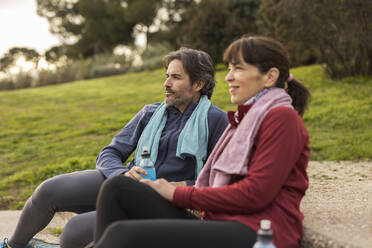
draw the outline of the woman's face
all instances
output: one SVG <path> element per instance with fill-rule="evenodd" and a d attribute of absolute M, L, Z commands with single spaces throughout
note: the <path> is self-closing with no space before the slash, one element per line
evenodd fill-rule
<path fill-rule="evenodd" d="M 239 105 L 243 104 L 249 99 L 254 96 L 265 88 L 267 84 L 267 78 L 265 74 L 261 74 L 256 66 L 247 63 L 241 58 L 238 63 L 234 64 L 230 63 L 228 67 L 229 71 L 225 78 L 225 79 L 229 85 L 229 90 L 231 97 L 231 103 Z"/>

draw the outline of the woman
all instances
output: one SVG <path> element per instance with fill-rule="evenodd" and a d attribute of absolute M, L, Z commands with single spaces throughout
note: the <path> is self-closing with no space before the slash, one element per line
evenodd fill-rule
<path fill-rule="evenodd" d="M 302 224 L 303 216 L 300 210 L 300 202 L 308 186 L 308 179 L 306 169 L 310 154 L 308 133 L 300 116 L 304 114 L 310 94 L 308 90 L 289 73 L 288 53 L 279 42 L 265 37 L 244 37 L 232 43 L 226 50 L 223 59 L 229 70 L 226 79 L 230 89 L 232 103 L 238 105 L 238 112 L 229 112 L 230 123 L 210 156 L 198 178 L 195 187 L 189 186 L 176 187 L 162 179 L 153 182 L 148 180 L 137 181 L 120 176 L 108 180 L 101 189 L 98 202 L 95 238 L 95 247 L 209 247 L 251 247 L 256 240 L 256 234 L 261 219 L 271 219 L 277 247 L 298 247 L 302 234 Z M 185 209 L 203 210 L 203 220 L 198 219 Z"/>

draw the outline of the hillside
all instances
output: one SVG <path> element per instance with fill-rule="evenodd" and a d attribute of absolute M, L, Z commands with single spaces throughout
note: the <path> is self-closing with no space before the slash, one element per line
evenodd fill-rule
<path fill-rule="evenodd" d="M 5 92 L 0 92 L 0 209 L 19 208 L 40 182 L 54 175 L 80 169 L 94 168 L 95 157 L 104 146 L 110 142 L 112 137 L 146 104 L 162 101 L 164 96 L 163 82 L 165 78 L 164 69 L 155 71 L 136 73 L 98 79 L 82 81 L 52 86 Z M 330 80 L 323 73 L 319 66 L 309 66 L 293 69 L 292 73 L 312 91 L 312 100 L 309 110 L 303 118 L 311 136 L 312 160 L 363 160 L 372 158 L 372 78 L 350 78 L 339 81 Z M 224 78 L 227 71 L 221 70 L 217 72 L 217 87 L 211 102 L 225 110 L 233 109 Z"/>

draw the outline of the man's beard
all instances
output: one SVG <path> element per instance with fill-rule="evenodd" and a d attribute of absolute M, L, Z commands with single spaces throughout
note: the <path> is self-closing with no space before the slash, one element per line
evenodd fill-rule
<path fill-rule="evenodd" d="M 184 104 L 189 102 L 192 101 L 192 97 L 190 98 L 186 98 L 182 96 L 179 96 L 178 92 L 173 91 L 171 88 L 166 88 L 166 92 L 168 93 L 172 93 L 171 98 L 165 97 L 165 103 L 169 106 L 177 107 Z"/>

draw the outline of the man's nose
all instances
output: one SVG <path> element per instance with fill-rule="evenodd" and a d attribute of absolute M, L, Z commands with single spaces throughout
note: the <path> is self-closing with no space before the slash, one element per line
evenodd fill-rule
<path fill-rule="evenodd" d="M 171 85 L 171 80 L 169 76 L 164 82 L 163 86 L 164 84 L 164 87 L 171 87 L 172 83 Z"/>

